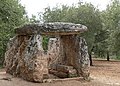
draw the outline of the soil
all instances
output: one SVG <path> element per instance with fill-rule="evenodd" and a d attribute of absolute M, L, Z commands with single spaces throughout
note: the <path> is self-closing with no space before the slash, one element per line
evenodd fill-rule
<path fill-rule="evenodd" d="M 6 74 L 4 69 L 0 69 L 0 86 L 120 86 L 120 61 L 117 61 L 113 60 L 109 61 L 98 59 L 96 60 L 95 58 L 93 61 L 93 66 L 90 67 L 90 71 L 91 75 L 90 74 L 91 79 L 90 81 L 76 80 L 60 81 L 48 83 L 35 83 L 26 81 L 20 78 L 12 77 L 11 75 L 7 74 Z"/>

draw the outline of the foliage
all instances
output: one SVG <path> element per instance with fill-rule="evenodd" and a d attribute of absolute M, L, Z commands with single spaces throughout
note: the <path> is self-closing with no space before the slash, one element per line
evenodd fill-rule
<path fill-rule="evenodd" d="M 113 41 L 112 42 L 114 45 L 113 44 L 114 48 L 113 46 L 114 52 L 119 53 L 120 51 L 120 41 L 119 43 L 120 39 L 120 1 L 118 0 L 114 0 L 110 6 L 109 10 L 107 11 L 113 11 L 109 14 L 111 18 L 110 21 L 112 21 L 112 28 L 113 26 L 111 33 L 111 38 Z"/>
<path fill-rule="evenodd" d="M 43 36 L 43 38 L 42 45 L 45 52 L 48 50 L 48 44 L 49 38 L 47 36 Z"/>
<path fill-rule="evenodd" d="M 24 23 L 25 23 L 26 19 L 27 19 L 25 15 L 24 16 L 25 12 L 24 8 L 19 2 L 19 0 L 0 0 L 0 59 L 3 59 L 6 48 L 7 43 L 9 39 L 9 38 L 13 37 L 14 33 L 14 28 Z"/>
<path fill-rule="evenodd" d="M 120 39 L 120 1 L 118 0 L 112 0 L 111 2 L 107 7 L 107 9 L 101 14 L 103 15 L 102 18 L 104 26 L 104 27 L 109 33 L 109 38 L 107 40 L 108 44 L 108 48 L 109 52 L 110 52 L 117 55 L 118 54 L 119 56 L 120 48 L 120 41 L 119 43 Z"/>
<path fill-rule="evenodd" d="M 35 15 L 32 15 L 32 18 L 29 18 L 29 23 L 39 23 L 40 22 Z"/>

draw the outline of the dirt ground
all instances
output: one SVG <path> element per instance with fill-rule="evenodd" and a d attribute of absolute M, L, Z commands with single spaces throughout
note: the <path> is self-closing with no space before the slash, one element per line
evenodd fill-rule
<path fill-rule="evenodd" d="M 5 73 L 4 69 L 0 69 L 0 86 L 120 86 L 120 61 L 113 61 L 115 60 L 109 61 L 110 62 L 103 60 L 99 60 L 101 59 L 97 60 L 95 59 L 93 62 L 94 66 L 90 67 L 90 71 L 91 75 L 90 75 L 92 79 L 90 80 L 92 81 L 87 82 L 89 81 L 70 80 L 68 81 L 60 81 L 48 83 L 34 83 L 26 81 L 23 80 L 19 78 L 15 78 L 10 75 Z M 11 77 L 13 78 L 9 81 L 7 80 L 2 80 L 2 78 L 6 77 L 4 78 L 8 77 L 12 78 Z"/>

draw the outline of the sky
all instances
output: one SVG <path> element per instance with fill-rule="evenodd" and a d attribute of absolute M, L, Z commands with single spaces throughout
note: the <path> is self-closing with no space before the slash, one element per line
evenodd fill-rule
<path fill-rule="evenodd" d="M 73 3 L 76 4 L 80 1 L 78 0 L 21 0 L 20 2 L 24 7 L 25 5 L 25 8 L 29 17 L 31 17 L 32 13 L 33 15 L 37 15 L 39 11 L 40 12 L 43 12 L 44 10 L 44 8 L 49 7 L 47 6 L 54 7 L 57 5 L 63 4 L 68 5 L 69 5 L 69 6 L 73 4 Z M 97 7 L 101 10 L 102 10 L 106 9 L 106 5 L 111 1 L 109 0 L 81 0 L 84 2 L 89 2 L 93 4 L 93 5 Z"/>

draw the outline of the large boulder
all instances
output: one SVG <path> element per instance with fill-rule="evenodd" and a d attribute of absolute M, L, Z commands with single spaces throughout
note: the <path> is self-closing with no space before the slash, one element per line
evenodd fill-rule
<path fill-rule="evenodd" d="M 42 80 L 48 76 L 48 66 L 47 57 L 44 53 L 44 51 L 42 47 L 42 36 L 38 35 L 33 35 L 31 36 L 17 36 L 12 39 L 11 40 L 8 44 L 8 48 L 5 54 L 5 60 L 6 68 L 6 72 L 12 74 L 12 75 L 22 77 L 22 78 L 30 81 L 40 82 L 44 81 Z"/>
<path fill-rule="evenodd" d="M 24 25 L 18 28 L 16 28 L 15 33 L 19 35 L 31 35 L 36 34 L 51 35 L 70 35 L 79 34 L 84 32 L 87 31 L 87 27 L 81 24 L 68 23 L 60 22 L 56 22 L 52 23 L 43 23 L 39 24 L 41 23 L 31 24 Z"/>

